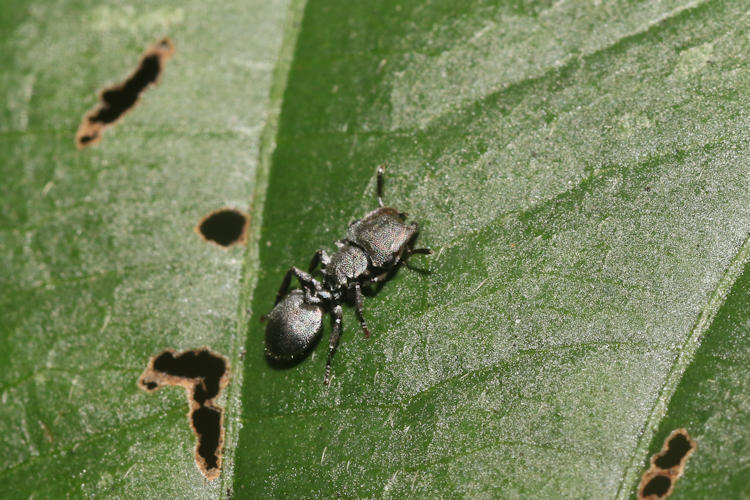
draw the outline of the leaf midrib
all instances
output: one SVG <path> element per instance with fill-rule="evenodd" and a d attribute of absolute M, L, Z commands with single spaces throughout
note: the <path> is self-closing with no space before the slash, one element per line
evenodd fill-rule
<path fill-rule="evenodd" d="M 260 268 L 259 254 L 263 216 L 271 162 L 278 128 L 283 98 L 292 61 L 306 0 L 291 0 L 288 8 L 282 36 L 282 42 L 273 72 L 266 109 L 266 118 L 259 142 L 258 162 L 255 172 L 255 181 L 250 206 L 251 207 L 249 232 L 240 285 L 234 352 L 240 353 L 250 341 L 248 337 L 248 322 L 252 315 L 251 306 Z M 243 381 L 243 366 L 232 367 L 232 381 L 226 389 L 226 406 L 236 410 L 236 416 L 229 415 L 225 418 L 226 434 L 223 471 L 220 477 L 221 483 L 220 491 L 231 491 L 234 481 L 234 476 L 237 446 L 242 419 L 243 402 L 241 397 Z"/>

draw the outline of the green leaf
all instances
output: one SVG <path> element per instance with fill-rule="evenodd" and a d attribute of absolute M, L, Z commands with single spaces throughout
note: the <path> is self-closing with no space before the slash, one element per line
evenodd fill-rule
<path fill-rule="evenodd" d="M 709 339 L 735 337 L 724 316 L 739 314 L 747 300 L 740 275 L 750 253 L 750 144 L 747 137 L 750 19 L 740 2 L 655 1 L 593 5 L 571 2 L 500 3 L 476 1 L 262 2 L 135 4 L 30 1 L 4 2 L 0 8 L 0 89 L 8 106 L 0 109 L 0 452 L 0 483 L 9 497 L 112 496 L 135 497 L 381 496 L 626 497 L 633 492 L 648 456 L 673 427 L 686 426 L 699 443 L 675 491 L 698 498 L 718 475 L 741 477 L 748 447 L 739 421 L 710 429 L 684 400 L 686 388 L 717 415 L 731 414 L 743 400 L 744 385 L 727 383 L 724 394 L 695 389 L 691 376 L 707 383 L 727 372 L 739 381 L 745 362 L 719 363 Z M 330 387 L 322 385 L 328 329 L 310 358 L 290 369 L 275 370 L 264 360 L 261 315 L 269 310 L 283 274 L 290 265 L 305 267 L 314 251 L 342 237 L 347 223 L 374 207 L 374 170 L 387 164 L 385 199 L 421 224 L 420 244 L 434 248 L 432 257 L 417 256 L 364 305 L 373 336 L 365 341 L 349 307 Z M 184 390 L 169 387 L 149 396 L 135 386 L 148 358 L 166 347 L 189 349 L 204 345 L 229 356 L 233 378 L 219 402 L 226 408 L 227 440 L 222 479 L 206 482 L 195 467 Z M 82 115 L 96 103 L 95 91 L 128 75 L 145 46 L 168 34 L 178 48 L 158 85 L 95 147 L 76 152 L 73 139 Z M 191 230 L 200 217 L 223 205 L 251 211 L 249 247 L 224 251 L 201 241 Z M 736 454 L 724 452 L 725 433 L 736 433 Z M 738 480 L 726 495 L 746 491 Z"/>
<path fill-rule="evenodd" d="M 364 305 L 373 336 L 364 340 L 349 307 L 330 388 L 322 385 L 327 336 L 304 363 L 287 370 L 270 369 L 262 354 L 263 325 L 251 320 L 242 394 L 243 414 L 234 489 L 240 496 L 395 497 L 468 496 L 606 498 L 629 496 L 642 473 L 652 435 L 725 296 L 747 261 L 750 215 L 748 118 L 748 14 L 737 2 L 649 2 L 592 6 L 579 3 L 383 2 L 309 2 L 305 11 L 284 99 L 270 174 L 259 245 L 259 278 L 252 300 L 253 317 L 269 311 L 284 272 L 291 264 L 304 268 L 315 250 L 343 236 L 347 223 L 374 207 L 374 166 L 387 164 L 385 200 L 422 224 L 420 243 L 436 250 L 432 257 L 413 257 L 411 266 L 429 269 L 429 275 L 405 267 Z M 726 469 L 737 471 L 748 457 L 719 457 Z"/>
<path fill-rule="evenodd" d="M 14 498 L 112 497 L 138 498 L 221 497 L 231 484 L 232 454 L 237 439 L 238 397 L 244 329 L 238 329 L 244 248 L 238 245 L 225 251 L 200 239 L 192 229 L 205 214 L 227 205 L 247 212 L 253 190 L 260 139 L 269 107 L 269 93 L 287 16 L 288 1 L 176 2 L 51 2 L 4 1 L 0 7 L 0 94 L 7 105 L 0 108 L 0 241 L 0 450 L 4 459 L 0 471 L 3 496 Z M 195 440 L 188 424 L 185 390 L 167 387 L 150 396 L 136 386 L 149 358 L 167 347 L 183 350 L 207 345 L 230 358 L 234 383 L 219 401 L 226 409 L 227 435 L 225 473 L 221 480 L 206 482 L 192 460 Z M 96 145 L 78 152 L 73 141 L 82 116 L 97 103 L 96 90 L 121 81 L 134 70 L 145 47 L 166 35 L 174 41 L 177 54 L 167 63 L 159 85 L 143 93 L 139 104 Z"/>

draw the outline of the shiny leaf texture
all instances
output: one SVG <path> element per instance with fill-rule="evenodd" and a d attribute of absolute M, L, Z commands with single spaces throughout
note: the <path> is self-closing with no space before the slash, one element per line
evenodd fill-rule
<path fill-rule="evenodd" d="M 259 246 L 259 280 L 251 302 L 254 317 L 269 311 L 284 272 L 292 265 L 305 268 L 314 251 L 342 237 L 348 223 L 375 206 L 375 165 L 387 165 L 385 199 L 421 224 L 420 244 L 435 249 L 432 257 L 417 256 L 364 305 L 373 336 L 364 340 L 353 312 L 348 307 L 330 388 L 322 385 L 327 336 L 303 363 L 282 371 L 267 366 L 262 353 L 263 325 L 250 321 L 235 492 L 241 496 L 397 497 L 626 498 L 637 484 L 652 435 L 708 327 L 747 259 L 750 204 L 748 13 L 739 2 L 449 2 L 339 2 L 311 0 L 306 6 L 285 94 L 271 167 Z"/>
<path fill-rule="evenodd" d="M 273 72 L 281 44 L 288 4 L 286 0 L 208 3 L 202 2 L 7 1 L 0 3 L 0 96 L 0 251 L 0 453 L 0 483 L 5 498 L 121 497 L 126 498 L 219 498 L 231 484 L 239 402 L 231 384 L 219 402 L 227 409 L 227 452 L 223 479 L 207 482 L 193 462 L 194 437 L 188 425 L 185 390 L 167 387 L 150 396 L 135 385 L 150 357 L 166 348 L 191 349 L 207 345 L 229 358 L 237 382 L 245 329 L 237 330 L 244 246 L 224 250 L 201 240 L 192 229 L 205 214 L 225 206 L 247 211 L 252 196 L 261 133 L 266 119 Z M 84 114 L 97 103 L 97 90 L 125 79 L 135 68 L 145 48 L 166 35 L 173 41 L 177 52 L 166 65 L 159 85 L 144 92 L 138 105 L 115 127 L 107 129 L 100 144 L 78 151 L 73 138 Z"/>
<path fill-rule="evenodd" d="M 630 2 L 340 1 L 165 3 L 6 1 L 0 8 L 0 89 L 7 105 L 0 109 L 0 374 L 1 486 L 13 498 L 101 496 L 142 497 L 374 497 L 501 496 L 505 498 L 625 498 L 632 494 L 649 456 L 673 427 L 687 426 L 699 444 L 674 495 L 695 499 L 717 484 L 731 497 L 747 491 L 741 479 L 748 445 L 739 425 L 746 403 L 743 375 L 744 276 L 750 245 L 750 144 L 748 140 L 750 19 L 741 2 L 659 1 Z M 268 312 L 284 272 L 291 264 L 305 268 L 314 251 L 342 237 L 347 224 L 375 206 L 375 166 L 387 164 L 385 199 L 421 224 L 420 244 L 434 248 L 432 257 L 417 256 L 364 305 L 373 336 L 365 341 L 348 307 L 331 386 L 322 385 L 328 328 L 312 355 L 295 367 L 277 370 L 264 360 L 262 314 Z M 186 349 L 206 345 L 228 356 L 232 381 L 219 401 L 227 410 L 226 464 L 220 480 L 207 483 L 195 468 L 184 391 L 169 387 L 149 396 L 135 386 L 148 358 L 166 347 Z M 77 152 L 72 139 L 84 113 L 96 103 L 95 91 L 128 75 L 146 46 L 167 34 L 178 48 L 160 83 L 96 146 Z M 223 250 L 199 240 L 192 228 L 202 216 L 226 205 L 251 212 L 249 246 Z M 703 389 L 717 379 L 723 391 Z"/>

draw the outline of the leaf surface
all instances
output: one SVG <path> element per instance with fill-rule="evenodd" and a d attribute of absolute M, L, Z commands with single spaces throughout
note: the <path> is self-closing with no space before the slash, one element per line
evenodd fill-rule
<path fill-rule="evenodd" d="M 747 459 L 750 454 L 750 441 L 746 438 L 747 424 L 750 420 L 750 385 L 746 370 L 750 363 L 750 268 L 747 264 L 718 312 L 692 362 L 685 372 L 669 404 L 667 412 L 661 421 L 650 445 L 649 454 L 658 453 L 665 439 L 673 429 L 684 427 L 698 444 L 696 450 L 687 461 L 683 477 L 676 482 L 672 498 L 683 499 L 706 497 L 706 492 L 718 492 L 727 497 L 741 497 L 750 491 L 750 466 Z"/>
<path fill-rule="evenodd" d="M 689 499 L 718 484 L 742 495 L 747 445 L 740 423 L 745 405 L 741 352 L 750 206 L 748 119 L 750 18 L 739 2 L 656 1 L 587 5 L 578 2 L 326 1 L 129 4 L 37 1 L 3 3 L 0 18 L 1 91 L 8 105 L 0 111 L 0 378 L 1 484 L 11 497 L 108 496 L 142 497 L 379 496 L 627 497 L 632 494 L 648 457 L 672 428 L 686 425 L 700 443 L 675 491 Z M 374 207 L 375 165 L 387 164 L 385 202 L 409 213 L 421 226 L 420 244 L 434 248 L 433 257 L 417 256 L 364 305 L 373 336 L 365 341 L 349 307 L 330 388 L 322 385 L 328 331 L 310 357 L 292 369 L 274 370 L 263 357 L 263 327 L 256 319 L 271 308 L 281 277 L 291 264 L 304 268 L 315 250 L 342 238 L 347 224 Z M 228 356 L 233 379 L 222 397 L 228 423 L 225 468 L 219 481 L 205 482 L 195 467 L 184 390 L 165 389 L 149 396 L 135 386 L 148 358 L 164 348 L 187 349 L 206 345 Z M 84 113 L 96 103 L 95 91 L 129 75 L 146 45 L 168 34 L 178 49 L 157 86 L 96 146 L 77 152 L 72 139 Z M 219 250 L 191 232 L 201 216 L 224 205 L 253 212 L 248 249 Z M 735 435 L 730 454 L 722 442 Z"/>
<path fill-rule="evenodd" d="M 330 388 L 322 385 L 328 331 L 309 359 L 288 370 L 272 370 L 262 356 L 263 324 L 250 321 L 235 491 L 241 495 L 399 497 L 470 496 L 604 498 L 629 495 L 638 480 L 651 437 L 709 325 L 747 260 L 750 213 L 748 121 L 748 13 L 736 2 L 647 2 L 592 6 L 579 3 L 399 2 L 385 0 L 365 3 L 311 1 L 306 8 L 285 93 L 259 240 L 260 275 L 251 303 L 254 317 L 269 311 L 283 274 L 292 264 L 305 269 L 316 248 L 331 248 L 350 222 L 374 207 L 375 166 L 387 164 L 385 200 L 421 223 L 420 244 L 433 248 L 434 256 L 411 258 L 412 267 L 428 269 L 426 274 L 405 267 L 364 305 L 373 337 L 363 339 L 353 312 L 348 307 Z"/>
<path fill-rule="evenodd" d="M 272 76 L 280 48 L 289 1 L 209 2 L 47 2 L 3 1 L 0 7 L 0 94 L 7 105 L 0 108 L 0 395 L 0 451 L 3 457 L 0 476 L 4 496 L 14 498 L 113 497 L 138 498 L 220 498 L 231 483 L 239 401 L 230 391 L 239 384 L 244 329 L 238 330 L 244 246 L 224 250 L 203 241 L 192 230 L 203 216 L 226 205 L 247 212 L 253 190 L 261 134 L 266 120 Z M 166 348 L 191 349 L 207 345 L 229 358 L 235 383 L 219 401 L 226 409 L 228 426 L 224 477 L 208 483 L 193 464 L 195 440 L 186 420 L 188 408 L 184 389 L 168 388 L 149 396 L 135 384 L 151 357 Z M 106 130 L 100 144 L 78 151 L 73 141 L 82 116 L 97 103 L 97 90 L 124 80 L 135 68 L 145 47 L 168 35 L 176 46 L 176 54 L 166 65 L 159 85 L 144 92 L 137 106 L 115 126 Z"/>

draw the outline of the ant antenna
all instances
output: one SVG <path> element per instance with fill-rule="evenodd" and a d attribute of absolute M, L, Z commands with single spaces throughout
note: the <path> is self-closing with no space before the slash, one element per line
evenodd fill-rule
<path fill-rule="evenodd" d="M 383 193 L 383 183 L 384 165 L 380 165 L 377 169 L 377 188 L 378 206 L 383 207 L 382 195 Z"/>

